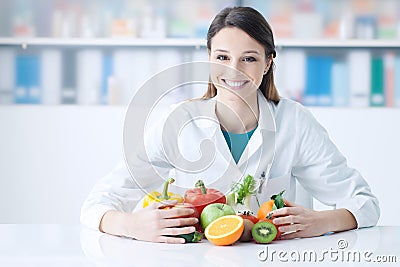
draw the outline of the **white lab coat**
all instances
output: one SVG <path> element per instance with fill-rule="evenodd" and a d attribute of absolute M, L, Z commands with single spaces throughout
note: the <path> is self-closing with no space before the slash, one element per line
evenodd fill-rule
<path fill-rule="evenodd" d="M 346 160 L 329 138 L 328 134 L 307 109 L 295 102 L 284 98 L 277 105 L 267 100 L 259 91 L 258 96 L 260 116 L 258 125 L 238 163 L 235 163 L 222 133 L 215 112 L 216 99 L 187 101 L 178 105 L 156 125 L 147 129 L 145 137 L 145 152 L 128 148 L 124 143 L 125 160 L 113 171 L 98 182 L 85 200 L 81 212 L 81 223 L 97 230 L 104 213 L 109 210 L 117 210 L 129 212 L 141 207 L 141 201 L 146 193 L 153 190 L 161 190 L 163 179 L 173 176 L 176 181 L 169 191 L 183 194 L 186 189 L 193 188 L 195 181 L 201 178 L 207 186 L 228 193 L 233 183 L 249 174 L 253 175 L 258 182 L 257 198 L 261 204 L 271 196 L 285 189 L 284 198 L 312 209 L 312 197 L 327 205 L 349 210 L 357 220 L 358 228 L 376 225 L 380 212 L 377 198 L 372 194 L 368 185 L 359 172 L 347 166 Z M 255 197 L 250 204 L 253 211 L 257 211 Z"/>

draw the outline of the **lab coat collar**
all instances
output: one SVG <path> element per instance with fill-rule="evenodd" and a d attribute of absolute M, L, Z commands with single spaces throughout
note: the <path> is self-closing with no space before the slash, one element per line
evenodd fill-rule
<path fill-rule="evenodd" d="M 238 168 L 242 167 L 254 154 L 259 149 L 264 145 L 273 146 L 271 147 L 272 151 L 276 150 L 274 145 L 275 139 L 276 125 L 272 110 L 272 103 L 266 99 L 262 93 L 258 90 L 259 119 L 258 126 L 252 137 L 251 137 L 245 150 L 237 165 Z M 219 122 L 215 112 L 216 104 L 216 97 L 210 99 L 201 101 L 207 101 L 206 105 L 201 110 L 201 114 L 208 119 L 206 120 L 195 120 L 194 123 L 199 127 L 204 128 L 209 128 L 210 139 L 215 143 L 220 143 L 222 134 Z M 228 164 L 232 164 L 233 158 L 227 146 L 217 148 L 224 156 L 228 163 Z M 274 152 L 271 158 L 267 160 L 272 164 Z"/>
<path fill-rule="evenodd" d="M 258 127 L 262 130 L 270 131 L 274 132 L 276 131 L 276 127 L 275 120 L 273 114 L 271 105 L 273 105 L 274 104 L 269 101 L 268 101 L 260 91 L 258 91 L 258 95 L 259 113 L 259 120 Z"/>
<path fill-rule="evenodd" d="M 262 93 L 258 89 L 259 118 L 258 129 L 263 130 L 275 132 L 276 130 L 275 120 L 273 114 L 271 105 L 273 104 L 267 100 Z M 212 128 L 212 134 L 214 134 L 217 129 L 220 130 L 220 125 L 215 111 L 216 107 L 216 98 L 214 97 L 207 100 L 200 100 L 202 101 L 206 101 L 206 106 L 201 111 L 202 116 L 210 120 L 207 121 L 201 120 L 195 120 L 194 122 L 198 127 L 205 128 Z"/>

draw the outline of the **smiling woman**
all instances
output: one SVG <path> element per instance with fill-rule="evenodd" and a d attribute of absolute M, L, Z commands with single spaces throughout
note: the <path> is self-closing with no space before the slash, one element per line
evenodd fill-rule
<path fill-rule="evenodd" d="M 219 120 L 224 130 L 233 133 L 245 133 L 254 130 L 257 125 L 258 117 L 257 93 L 265 74 L 269 71 L 272 61 L 270 56 L 266 57 L 263 46 L 253 39 L 247 33 L 236 27 L 227 27 L 222 29 L 213 37 L 209 51 L 210 62 L 221 64 L 221 67 L 213 67 L 211 73 L 211 80 L 210 87 L 215 86 L 217 102 L 216 112 Z M 236 124 L 238 118 L 244 125 Z M 238 39 L 242 40 L 239 43 L 234 41 Z M 269 75 L 273 75 L 271 70 Z"/>
<path fill-rule="evenodd" d="M 143 149 L 124 143 L 125 161 L 115 171 L 101 180 L 91 192 L 82 208 L 81 221 L 89 226 L 111 234 L 155 242 L 180 243 L 186 242 L 178 235 L 192 233 L 198 220 L 193 217 L 193 210 L 184 208 L 178 209 L 164 209 L 176 202 L 157 202 L 144 208 L 140 204 L 145 192 L 151 191 L 172 173 L 176 181 L 174 190 L 183 190 L 185 184 L 191 184 L 201 178 L 206 186 L 228 194 L 232 184 L 250 175 L 258 179 L 260 188 L 254 191 L 260 203 L 267 201 L 272 195 L 285 190 L 285 201 L 286 207 L 273 211 L 274 222 L 285 239 L 318 236 L 333 231 L 340 231 L 376 225 L 380 212 L 378 201 L 359 172 L 347 166 L 346 160 L 329 137 L 326 131 L 306 108 L 291 100 L 280 98 L 274 84 L 273 69 L 273 59 L 276 55 L 273 35 L 270 26 L 260 13 L 249 7 L 224 8 L 212 22 L 207 35 L 207 43 L 210 65 L 210 79 L 206 93 L 202 98 L 183 102 L 176 106 L 159 122 L 146 130 Z M 307 199 L 302 203 L 310 203 L 312 197 L 327 205 L 334 206 L 336 210 L 314 211 L 311 206 L 298 205 L 302 196 Z M 211 160 L 200 165 L 192 164 L 185 155 L 191 155 L 199 149 L 202 158 Z M 129 116 L 129 109 L 125 123 L 135 123 L 132 128 L 139 130 L 136 119 Z M 249 205 L 254 214 L 258 208 L 254 200 Z M 133 135 L 125 133 L 124 138 L 131 139 Z M 200 123 L 198 118 L 205 119 L 208 123 Z M 300 185 L 308 192 L 299 191 Z"/>
<path fill-rule="evenodd" d="M 214 85 L 220 89 L 225 85 L 229 89 L 237 91 L 240 95 L 244 93 L 241 91 L 247 91 L 245 95 L 255 95 L 259 86 L 260 86 L 263 76 L 269 69 L 272 61 L 270 57 L 266 58 L 263 47 L 246 33 L 238 28 L 228 27 L 221 30 L 213 37 L 212 46 L 209 51 L 210 55 L 210 62 L 218 63 L 229 68 L 221 68 L 221 73 L 213 72 L 211 78 Z M 235 42 L 238 38 L 242 42 Z M 242 90 L 246 88 L 249 90 Z"/>
<path fill-rule="evenodd" d="M 277 103 L 279 100 L 279 95 L 275 87 L 273 72 L 273 59 L 276 55 L 273 33 L 271 27 L 262 15 L 253 9 L 248 7 L 240 7 L 238 8 L 227 8 L 221 11 L 214 19 L 209 29 L 207 36 L 207 47 L 211 62 L 217 62 L 221 63 L 233 56 L 239 56 L 239 59 L 244 63 L 258 62 L 253 66 L 259 66 L 263 75 L 259 72 L 252 73 L 250 70 L 246 72 L 234 65 L 230 66 L 244 72 L 249 77 L 255 78 L 254 82 L 266 98 Z M 203 98 L 210 98 L 216 96 L 216 88 L 213 83 L 209 83 L 208 89 Z M 239 55 L 228 55 L 231 53 L 242 53 Z M 230 46 L 234 51 L 228 51 Z M 238 64 L 236 61 L 228 64 Z M 257 80 L 262 78 L 261 83 Z"/>

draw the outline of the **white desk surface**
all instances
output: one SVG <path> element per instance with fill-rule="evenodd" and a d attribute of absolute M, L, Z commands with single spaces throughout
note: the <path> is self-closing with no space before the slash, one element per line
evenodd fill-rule
<path fill-rule="evenodd" d="M 226 266 L 230 267 L 241 266 L 275 266 L 285 264 L 300 266 L 314 265 L 315 260 L 324 266 L 359 266 L 363 265 L 372 266 L 400 266 L 400 226 L 386 227 L 374 227 L 333 234 L 315 238 L 275 241 L 267 245 L 251 243 L 236 243 L 230 246 L 222 247 L 215 246 L 204 239 L 201 243 L 175 245 L 144 242 L 125 238 L 116 237 L 91 230 L 79 225 L 14 225 L 2 224 L 0 228 L 0 266 L 147 266 Z"/>

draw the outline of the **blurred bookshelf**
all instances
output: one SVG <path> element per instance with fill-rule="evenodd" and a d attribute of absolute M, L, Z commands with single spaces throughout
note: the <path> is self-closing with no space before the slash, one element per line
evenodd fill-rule
<path fill-rule="evenodd" d="M 0 38 L 0 45 L 7 46 L 20 46 L 21 48 L 26 49 L 30 46 L 53 46 L 66 47 L 71 46 L 78 47 L 125 47 L 123 46 L 130 47 L 189 47 L 198 48 L 206 46 L 206 40 L 198 38 L 153 38 L 149 39 L 143 38 L 65 38 L 43 37 L 34 37 L 32 38 Z"/>
<path fill-rule="evenodd" d="M 266 1 L 246 0 L 198 0 L 194 1 L 178 0 L 137 0 L 133 1 L 125 0 L 108 1 L 104 0 L 3 0 L 0 12 L 0 105 L 72 105 L 126 105 L 135 91 L 149 78 L 168 67 L 186 62 L 207 60 L 206 42 L 205 37 L 212 18 L 225 6 L 253 6 L 266 17 L 274 31 L 277 54 L 275 61 L 276 85 L 281 95 L 298 101 L 308 106 L 337 107 L 400 107 L 400 2 L 395 0 L 270 0 Z M 198 96 L 191 94 L 176 94 L 177 100 Z"/>
<path fill-rule="evenodd" d="M 136 47 L 134 46 L 145 47 L 190 47 L 197 48 L 206 47 L 206 39 L 196 38 L 153 38 L 149 39 L 143 38 L 67 38 L 42 37 L 22 38 L 0 37 L 0 45 L 5 46 L 20 46 L 25 49 L 29 46 L 75 46 L 79 47 L 92 46 L 96 47 L 109 46 L 113 46 L 117 47 L 121 46 Z M 285 48 L 304 48 L 308 47 L 323 48 L 400 48 L 400 40 L 382 40 L 376 39 L 370 40 L 350 39 L 342 40 L 310 39 L 306 40 L 288 39 L 276 39 L 275 44 L 278 50 Z"/>

